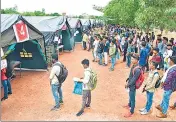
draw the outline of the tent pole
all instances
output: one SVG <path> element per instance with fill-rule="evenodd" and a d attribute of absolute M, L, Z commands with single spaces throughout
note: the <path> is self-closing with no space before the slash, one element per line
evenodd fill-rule
<path fill-rule="evenodd" d="M 46 45 L 44 36 L 43 34 L 44 46 L 44 50 L 45 54 L 46 62 L 48 61 L 47 56 L 46 49 Z"/>

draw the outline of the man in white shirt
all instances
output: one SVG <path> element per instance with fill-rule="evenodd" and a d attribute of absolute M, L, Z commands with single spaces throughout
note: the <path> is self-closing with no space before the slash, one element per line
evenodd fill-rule
<path fill-rule="evenodd" d="M 94 48 L 94 59 L 95 57 L 94 61 L 97 62 L 97 56 L 98 52 L 97 51 L 99 43 L 99 41 L 97 37 L 95 37 L 95 40 L 93 44 Z"/>
<path fill-rule="evenodd" d="M 84 78 L 79 81 L 79 82 L 83 82 L 83 87 L 82 102 L 82 107 L 80 111 L 76 114 L 76 116 L 80 116 L 84 113 L 84 109 L 85 107 L 90 108 L 91 98 L 91 91 L 88 87 L 88 83 L 90 79 L 91 75 L 91 71 L 90 73 L 91 70 L 89 66 L 89 60 L 87 59 L 85 59 L 81 62 L 84 68 Z"/>
<path fill-rule="evenodd" d="M 59 65 L 60 64 L 62 63 L 58 62 L 58 56 L 57 54 L 53 54 L 52 57 L 53 66 L 52 67 L 49 78 L 50 79 L 50 83 L 52 91 L 53 96 L 55 100 L 55 105 L 51 110 L 51 111 L 56 110 L 58 110 L 60 108 L 60 104 L 64 104 L 63 103 L 62 97 L 63 99 L 61 86 L 62 85 L 59 81 L 57 77 L 55 76 L 59 76 L 60 72 L 60 68 L 61 69 Z M 58 94 L 59 92 L 59 96 Z"/>

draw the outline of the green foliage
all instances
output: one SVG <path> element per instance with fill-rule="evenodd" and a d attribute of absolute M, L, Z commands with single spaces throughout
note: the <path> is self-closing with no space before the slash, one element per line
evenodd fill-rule
<path fill-rule="evenodd" d="M 19 8 L 15 5 L 14 7 L 10 8 L 3 9 L 1 10 L 1 14 L 19 14 L 18 9 Z"/>
<path fill-rule="evenodd" d="M 151 29 L 154 27 L 158 27 L 162 29 L 176 29 L 176 0 L 111 0 L 104 10 L 104 16 L 110 18 L 114 20 L 108 21 L 108 22 L 112 24 L 119 24 L 129 26 L 136 26 L 140 28 L 141 29 L 145 29 L 147 32 L 150 28 Z"/>
<path fill-rule="evenodd" d="M 55 13 L 51 13 L 49 14 L 45 13 L 45 9 L 44 8 L 40 11 L 28 12 L 24 12 L 22 13 L 18 12 L 18 8 L 15 4 L 15 6 L 11 8 L 3 9 L 1 10 L 1 14 L 20 14 L 24 16 L 60 16 L 60 14 L 56 12 Z"/>

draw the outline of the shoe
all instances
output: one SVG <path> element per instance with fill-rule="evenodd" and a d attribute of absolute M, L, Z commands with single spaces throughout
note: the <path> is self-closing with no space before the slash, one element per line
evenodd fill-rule
<path fill-rule="evenodd" d="M 167 114 L 160 113 L 160 114 L 155 117 L 162 118 L 167 118 Z"/>
<path fill-rule="evenodd" d="M 143 108 L 138 111 L 142 112 L 146 109 L 144 108 Z"/>
<path fill-rule="evenodd" d="M 130 109 L 130 106 L 128 105 L 124 106 L 123 107 L 123 108 Z"/>
<path fill-rule="evenodd" d="M 75 115 L 77 116 L 81 116 L 84 112 L 85 111 L 80 111 Z"/>
<path fill-rule="evenodd" d="M 13 92 L 8 92 L 8 95 L 11 95 L 12 93 Z"/>
<path fill-rule="evenodd" d="M 86 105 L 86 108 L 90 108 L 90 105 Z"/>
<path fill-rule="evenodd" d="M 8 97 L 6 98 L 3 97 L 1 100 L 2 101 L 6 100 L 7 98 L 8 100 Z"/>
<path fill-rule="evenodd" d="M 130 112 L 126 114 L 123 116 L 126 118 L 132 117 L 133 114 Z"/>
<path fill-rule="evenodd" d="M 103 64 L 103 66 L 107 66 L 107 64 Z"/>
<path fill-rule="evenodd" d="M 57 110 L 61 107 L 54 106 L 51 110 L 52 111 Z"/>
<path fill-rule="evenodd" d="M 92 60 L 92 62 L 95 62 L 95 60 Z"/>
<path fill-rule="evenodd" d="M 172 105 L 174 106 L 170 106 L 171 111 L 172 110 L 176 109 L 176 106 Z"/>
<path fill-rule="evenodd" d="M 141 112 L 140 111 L 141 115 L 146 115 L 150 112 L 147 112 L 147 110 L 145 110 Z"/>
<path fill-rule="evenodd" d="M 162 112 L 162 109 L 160 105 L 159 105 L 155 107 L 157 108 L 155 109 L 157 109 Z"/>
<path fill-rule="evenodd" d="M 59 101 L 61 105 L 63 104 L 63 100 L 61 100 Z"/>

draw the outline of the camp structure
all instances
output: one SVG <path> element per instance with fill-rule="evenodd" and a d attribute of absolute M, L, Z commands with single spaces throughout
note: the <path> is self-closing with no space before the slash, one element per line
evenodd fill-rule
<path fill-rule="evenodd" d="M 86 31 L 91 29 L 91 21 L 88 19 L 80 19 L 82 23 L 83 27 L 83 31 Z"/>
<path fill-rule="evenodd" d="M 2 48 L 4 52 L 4 57 L 2 57 L 7 59 L 7 62 L 16 61 L 20 61 L 22 70 L 23 69 L 34 70 L 46 70 L 47 68 L 47 60 L 45 56 L 46 52 L 44 38 L 43 39 L 43 34 L 37 29 L 33 26 L 20 15 L 14 14 L 12 15 L 8 14 L 1 14 L 1 38 L 0 45 Z"/>
<path fill-rule="evenodd" d="M 80 19 L 76 18 L 68 18 L 69 26 L 70 24 L 72 34 L 74 37 L 74 41 L 78 43 L 78 42 L 82 42 L 83 35 L 82 37 L 83 27 Z"/>
<path fill-rule="evenodd" d="M 91 24 L 91 28 L 97 27 L 96 26 L 96 20 L 94 19 L 90 19 Z"/>
<path fill-rule="evenodd" d="M 74 39 L 71 38 L 72 36 L 69 23 L 68 24 L 67 18 L 63 16 L 56 17 L 46 17 L 28 16 L 23 17 L 30 22 L 33 25 L 40 31 L 43 33 L 45 40 L 46 46 L 51 45 L 53 45 L 56 40 L 54 39 L 58 38 L 59 43 L 63 44 L 64 47 L 63 48 L 64 50 L 69 51 L 73 50 L 74 46 Z"/>

